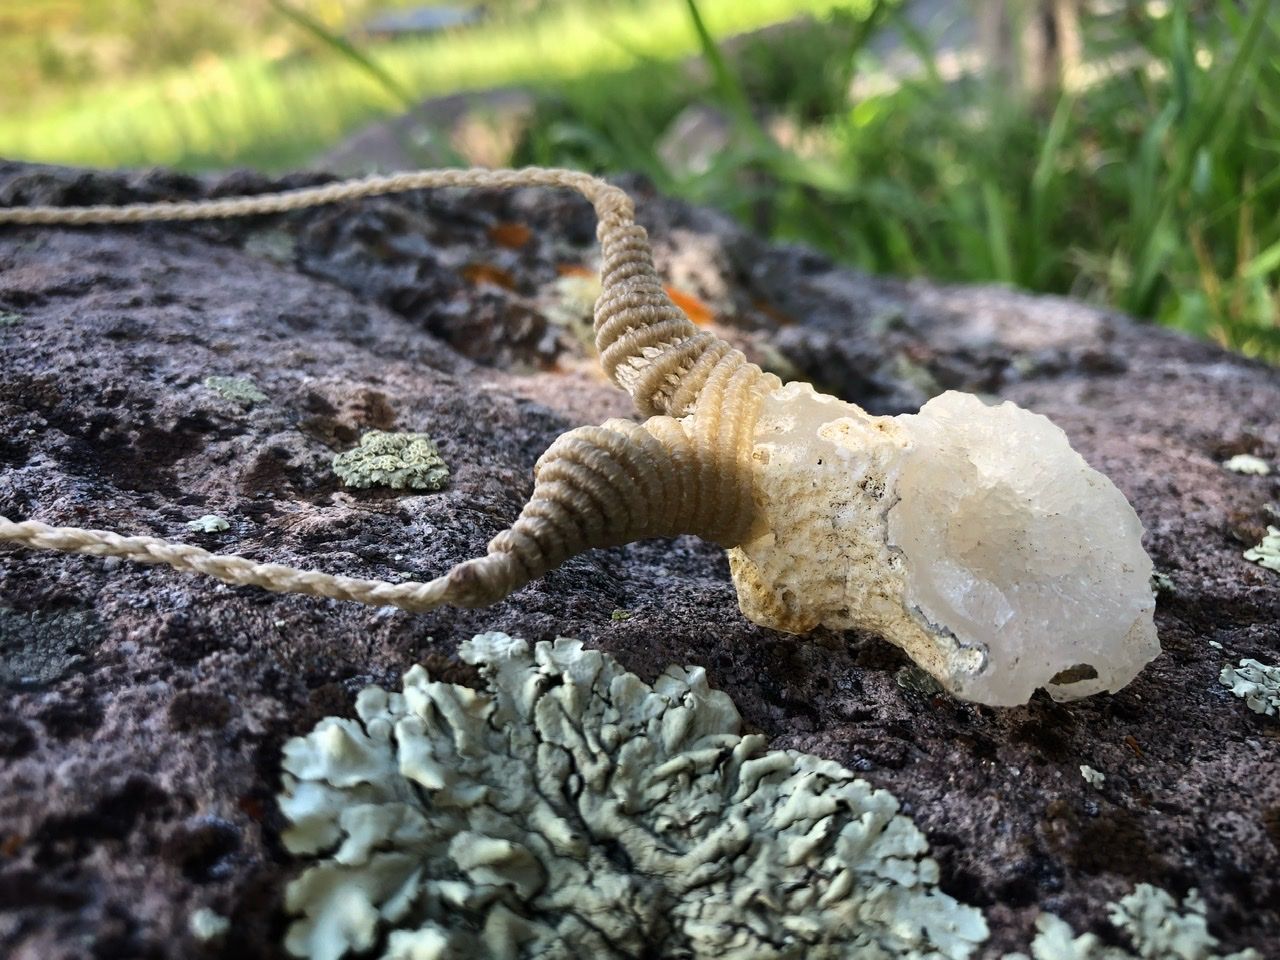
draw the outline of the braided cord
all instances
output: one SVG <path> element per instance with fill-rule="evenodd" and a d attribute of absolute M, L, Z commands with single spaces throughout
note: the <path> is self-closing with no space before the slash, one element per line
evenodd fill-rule
<path fill-rule="evenodd" d="M 646 231 L 634 222 L 634 205 L 623 189 L 580 171 L 550 168 L 450 169 L 413 171 L 374 176 L 268 194 L 195 201 L 83 206 L 40 206 L 0 208 L 0 225 L 115 225 L 219 219 L 290 212 L 313 207 L 427 188 L 463 187 L 505 189 L 532 186 L 559 187 L 574 190 L 591 202 L 598 217 L 598 235 L 602 249 L 602 292 L 595 309 L 596 344 L 607 376 L 630 393 L 644 416 L 663 413 L 681 417 L 692 411 L 700 390 L 718 361 L 734 367 L 746 362 L 742 354 L 709 333 L 699 331 L 667 295 L 655 270 Z"/>
<path fill-rule="evenodd" d="M 36 225 L 128 224 L 219 219 L 286 212 L 347 201 L 426 188 L 469 187 L 504 189 L 532 186 L 562 187 L 575 190 L 592 202 L 600 216 L 607 212 L 628 220 L 634 215 L 631 200 L 623 190 L 596 177 L 577 171 L 549 168 L 516 169 L 448 169 L 411 171 L 353 179 L 335 183 L 268 194 L 184 202 L 162 202 L 121 205 L 0 207 L 0 224 Z"/>
<path fill-rule="evenodd" d="M 312 595 L 421 612 L 446 604 L 474 608 L 495 603 L 579 553 L 647 538 L 689 533 L 729 546 L 744 540 L 750 525 L 750 476 L 737 456 L 720 456 L 700 448 L 709 438 L 692 435 L 680 421 L 658 416 L 642 424 L 621 420 L 576 429 L 559 437 L 536 463 L 534 492 L 516 522 L 489 542 L 487 555 L 460 563 L 443 576 L 427 582 L 392 582 L 334 575 L 222 554 L 149 536 L 127 536 L 102 530 L 52 526 L 36 521 L 15 522 L 0 515 L 0 539 L 37 549 L 115 557 L 211 576 L 230 584 L 255 586 L 275 592 Z M 733 430 L 713 432 L 709 440 L 718 447 L 736 435 Z M 758 407 L 758 399 L 741 397 L 747 407 Z"/>
<path fill-rule="evenodd" d="M 123 558 L 208 575 L 229 583 L 422 611 L 444 604 L 472 607 L 492 604 L 581 551 L 647 538 L 689 532 L 729 547 L 744 540 L 755 517 L 750 468 L 751 434 L 763 394 L 780 383 L 715 336 L 697 329 L 668 297 L 655 270 L 646 231 L 635 223 L 633 202 L 622 189 L 587 174 L 567 170 L 527 168 L 514 170 L 453 169 L 399 173 L 265 195 L 200 201 L 117 206 L 0 208 L 0 224 L 118 224 L 222 218 L 291 211 L 326 204 L 429 187 L 565 187 L 583 194 L 595 207 L 602 250 L 602 292 L 596 306 L 597 345 L 605 372 L 629 393 L 648 421 L 642 425 L 619 420 L 571 431 L 554 442 L 536 465 L 534 493 L 514 525 L 491 540 L 487 555 L 467 561 L 432 581 L 399 583 L 339 576 L 220 554 L 163 539 L 0 519 L 0 538 L 34 548 Z"/>
<path fill-rule="evenodd" d="M 356 601 L 372 605 L 390 605 L 413 611 L 429 610 L 441 604 L 447 588 L 446 577 L 424 583 L 398 583 L 331 575 L 317 571 L 297 569 L 280 564 L 260 563 L 238 556 L 214 554 L 197 547 L 147 536 L 125 536 L 109 531 L 68 527 L 53 527 L 37 521 L 16 522 L 0 516 L 0 539 L 39 549 L 106 557 L 118 557 L 146 564 L 167 565 L 177 570 L 204 574 L 232 584 L 258 586 L 275 592 L 296 593 Z"/>

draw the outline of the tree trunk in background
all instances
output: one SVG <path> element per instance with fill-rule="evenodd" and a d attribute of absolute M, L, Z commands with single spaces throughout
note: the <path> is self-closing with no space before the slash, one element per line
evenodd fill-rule
<path fill-rule="evenodd" d="M 1078 82 L 1083 55 L 1083 46 L 1080 26 L 1081 0 L 978 0 L 975 6 L 978 42 L 992 77 L 1027 96 L 1040 100 L 1051 100 L 1058 90 L 1072 90 Z"/>

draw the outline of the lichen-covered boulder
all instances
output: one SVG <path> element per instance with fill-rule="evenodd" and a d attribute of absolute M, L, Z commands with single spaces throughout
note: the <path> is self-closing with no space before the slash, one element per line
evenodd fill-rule
<path fill-rule="evenodd" d="M 982 909 L 991 935 L 975 953 L 984 960 L 1030 949 L 1036 918 L 1051 912 L 1079 931 L 1105 932 L 1107 906 L 1145 882 L 1179 894 L 1197 886 L 1220 953 L 1277 943 L 1280 927 L 1280 744 L 1274 718 L 1253 711 L 1218 679 L 1226 664 L 1280 662 L 1280 574 L 1241 555 L 1266 539 L 1280 478 L 1223 468 L 1239 454 L 1278 463 L 1280 378 L 1275 368 L 1069 299 L 862 275 L 800 248 L 765 243 L 722 215 L 667 198 L 630 179 L 666 280 L 713 306 L 712 327 L 783 377 L 808 380 L 876 416 L 912 412 L 946 388 L 1011 400 L 1058 423 L 1087 462 L 1113 479 L 1140 515 L 1161 585 L 1155 615 L 1164 653 L 1118 693 L 993 711 L 940 693 L 899 649 L 857 630 L 786 637 L 742 617 L 721 550 L 688 536 L 584 554 L 494 608 L 410 614 L 240 588 L 159 568 L 0 547 L 0 953 L 8 960 L 285 958 L 285 891 L 306 865 L 280 848 L 280 747 L 329 715 L 347 715 L 356 692 L 373 683 L 389 690 L 417 662 L 436 680 L 479 687 L 473 668 L 457 659 L 458 641 L 494 629 L 539 642 L 570 634 L 652 684 L 669 664 L 700 664 L 769 747 L 828 759 L 894 796 L 928 841 L 943 892 Z M 460 194 L 430 191 L 277 217 L 177 226 L 0 229 L 0 515 L 173 538 L 264 561 L 382 579 L 432 576 L 477 553 L 521 511 L 539 454 L 565 429 L 631 413 L 577 333 L 561 337 L 539 298 L 565 264 L 593 266 L 595 226 L 588 204 L 554 192 Z M 200 180 L 168 171 L 113 173 L 0 163 L 0 203 L 114 203 L 259 193 L 325 182 L 315 171 L 272 179 L 237 171 Z M 450 484 L 438 493 L 345 487 L 331 463 L 369 430 L 428 430 L 449 460 Z M 248 405 L 224 399 L 203 384 L 211 374 L 250 377 L 267 399 Z M 479 262 L 508 271 L 515 290 L 470 282 L 462 268 Z M 493 244 L 488 230 L 517 221 L 531 232 L 519 251 Z M 186 523 L 207 513 L 228 519 L 227 532 L 192 533 Z M 205 910 L 230 922 L 223 935 L 209 938 Z M 1100 788 L 1080 776 L 1084 764 L 1107 774 Z"/>

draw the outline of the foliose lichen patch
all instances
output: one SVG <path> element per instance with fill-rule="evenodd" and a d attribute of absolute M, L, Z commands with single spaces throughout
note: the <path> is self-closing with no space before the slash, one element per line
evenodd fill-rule
<path fill-rule="evenodd" d="M 203 907 L 194 912 L 189 919 L 188 928 L 191 934 L 197 941 L 206 942 L 217 940 L 226 935 L 231 925 L 230 920 L 207 907 Z"/>
<path fill-rule="evenodd" d="M 1280 715 L 1280 666 L 1270 666 L 1253 659 L 1241 659 L 1236 667 L 1225 665 L 1220 674 L 1220 682 L 1231 689 L 1232 694 L 1245 700 L 1247 707 L 1256 713 L 1272 716 Z"/>
<path fill-rule="evenodd" d="M 1280 528 L 1273 526 L 1268 526 L 1267 534 L 1262 541 L 1254 547 L 1244 552 L 1244 559 L 1254 562 L 1263 567 L 1280 572 Z"/>
<path fill-rule="evenodd" d="M 245 377 L 210 376 L 203 379 L 203 385 L 224 399 L 245 406 L 251 406 L 256 403 L 265 401 L 268 397 L 256 385 L 253 380 Z"/>
<path fill-rule="evenodd" d="M 209 534 L 223 532 L 229 529 L 230 525 L 228 521 L 221 517 L 211 514 L 207 514 L 187 522 L 186 526 L 193 532 L 207 533 Z"/>
<path fill-rule="evenodd" d="M 428 435 L 420 433 L 396 433 L 372 430 L 362 436 L 358 447 L 337 455 L 332 462 L 334 471 L 347 487 L 364 488 L 376 486 L 434 491 L 444 488 L 450 473 L 435 443 Z"/>
<path fill-rule="evenodd" d="M 1205 905 L 1194 888 L 1190 891 L 1181 906 L 1167 891 L 1148 884 L 1138 884 L 1132 893 L 1109 905 L 1108 916 L 1112 924 L 1126 935 L 1132 950 L 1106 945 L 1093 932 L 1077 936 L 1067 922 L 1052 914 L 1042 914 L 1036 921 L 1037 934 L 1031 945 L 1031 956 L 1036 960 L 1225 960 L 1262 960 L 1262 955 L 1251 948 L 1221 957 L 1215 952 L 1220 941 L 1208 931 Z M 1026 954 L 1006 954 L 1004 960 L 1027 960 Z"/>
<path fill-rule="evenodd" d="M 318 858 L 286 890 L 286 908 L 296 916 L 285 945 L 297 956 L 328 960 L 359 952 L 389 958 L 786 958 L 965 958 L 988 936 L 983 915 L 940 891 L 924 837 L 890 796 L 832 762 L 793 751 L 767 751 L 764 736 L 742 734 L 739 714 L 727 696 L 710 688 L 702 668 L 669 668 L 651 687 L 606 656 L 567 639 L 535 645 L 494 632 L 463 644 L 461 657 L 479 666 L 488 691 L 433 681 L 420 666 L 406 673 L 402 694 L 368 687 L 356 699 L 357 720 L 326 718 L 310 734 L 286 743 L 281 808 L 290 825 L 282 839 L 292 853 Z"/>
<path fill-rule="evenodd" d="M 1247 454 L 1239 454 L 1223 462 L 1223 467 L 1229 471 L 1241 474 L 1264 476 L 1270 474 L 1270 467 L 1267 461 L 1255 456 Z"/>

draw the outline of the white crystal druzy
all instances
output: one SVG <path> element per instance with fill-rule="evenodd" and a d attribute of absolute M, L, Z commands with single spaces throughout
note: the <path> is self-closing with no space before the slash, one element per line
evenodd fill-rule
<path fill-rule="evenodd" d="M 971 395 L 950 392 L 928 402 L 918 415 L 899 418 L 914 438 L 913 454 L 906 459 L 898 485 L 899 502 L 889 514 L 889 541 L 901 549 L 907 561 L 907 601 L 926 618 L 951 630 L 961 643 L 985 646 L 989 665 L 956 691 L 987 703 L 1024 703 L 1039 685 L 1061 700 L 1122 688 L 1160 651 L 1153 622 L 1152 564 L 1141 544 L 1143 525 L 1121 492 L 1071 448 L 1064 432 L 1046 418 L 1006 402 L 990 408 Z M 1054 684 L 1050 680 L 1066 670 L 1078 680 Z"/>
<path fill-rule="evenodd" d="M 756 492 L 764 532 L 730 553 L 744 612 L 759 623 L 797 633 L 819 625 L 870 630 L 896 643 L 957 696 L 994 705 L 1021 705 L 1041 686 L 1060 700 L 1121 688 L 1160 651 L 1153 623 L 1152 565 L 1141 545 L 1142 525 L 1126 499 L 1106 477 L 1089 467 L 1054 424 L 1009 402 L 990 407 L 971 395 L 950 392 L 933 399 L 917 415 L 873 418 L 855 406 L 816 393 L 805 384 L 790 384 L 766 398 L 755 436 Z"/>

